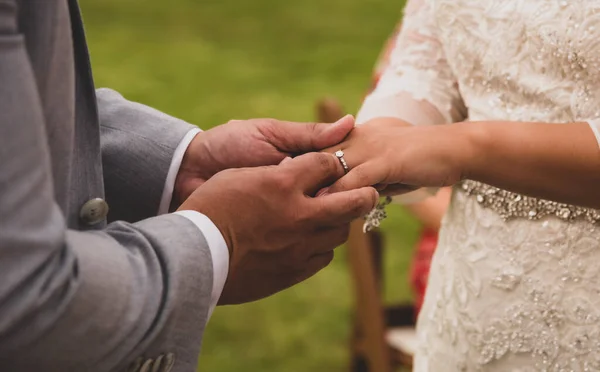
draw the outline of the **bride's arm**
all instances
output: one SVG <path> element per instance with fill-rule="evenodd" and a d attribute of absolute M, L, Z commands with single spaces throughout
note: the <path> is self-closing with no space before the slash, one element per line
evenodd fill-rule
<path fill-rule="evenodd" d="M 600 140 L 594 135 L 600 129 L 598 124 L 582 123 L 559 124 L 514 122 L 468 122 L 435 127 L 411 127 L 401 126 L 392 119 L 365 124 L 353 130 L 347 140 L 339 145 L 344 149 L 346 161 L 352 170 L 332 186 L 330 192 L 378 184 L 387 184 L 392 192 L 396 186 L 404 184 L 416 186 L 440 186 L 451 185 L 466 177 L 511 191 L 546 199 L 600 209 Z"/>
<path fill-rule="evenodd" d="M 469 147 L 455 150 L 472 155 L 459 154 L 455 157 L 464 159 L 460 172 L 463 177 L 479 181 L 512 191 L 547 199 L 592 207 L 600 209 L 600 136 L 596 138 L 593 127 L 597 136 L 600 129 L 599 123 L 580 123 L 558 124 L 505 122 L 484 122 L 480 123 L 464 123 L 455 126 L 456 136 L 465 135 L 468 139 Z"/>
<path fill-rule="evenodd" d="M 391 55 L 391 61 L 373 93 L 367 97 L 357 117 L 357 122 L 367 122 L 354 130 L 347 141 L 332 149 L 344 149 L 346 160 L 353 170 L 332 187 L 331 191 L 374 184 L 389 184 L 388 191 L 407 190 L 399 184 L 418 186 L 437 186 L 450 185 L 465 177 L 471 178 L 509 190 L 548 199 L 600 208 L 600 151 L 590 126 L 586 123 L 560 124 L 518 123 L 465 123 L 436 126 L 423 126 L 423 124 L 445 124 L 465 120 L 466 113 L 453 73 L 446 60 L 428 0 L 410 0 L 406 6 L 403 26 Z"/>
<path fill-rule="evenodd" d="M 433 17 L 429 1 L 425 0 L 409 0 L 404 10 L 403 22 L 397 29 L 397 33 L 388 42 L 376 66 L 374 88 L 365 99 L 356 117 L 356 124 L 385 122 L 395 119 L 399 126 L 444 124 L 464 120 L 466 112 L 455 77 L 446 59 L 443 48 L 437 36 L 438 30 Z M 444 212 L 443 203 L 434 204 L 435 198 L 424 199 L 436 194 L 437 189 L 426 189 L 415 191 L 395 198 L 396 202 L 404 203 L 419 216 L 428 217 L 423 221 L 435 220 L 435 216 Z"/>

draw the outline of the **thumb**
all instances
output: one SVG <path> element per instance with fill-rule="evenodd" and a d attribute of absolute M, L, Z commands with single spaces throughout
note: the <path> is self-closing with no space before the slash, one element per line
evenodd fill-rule
<path fill-rule="evenodd" d="M 347 115 L 334 123 L 316 123 L 304 124 L 285 122 L 278 126 L 276 132 L 272 132 L 271 141 L 278 149 L 283 152 L 300 154 L 308 152 L 319 151 L 333 146 L 343 141 L 345 137 L 349 134 L 354 127 L 355 122 L 353 115 Z"/>
<path fill-rule="evenodd" d="M 306 150 L 309 151 L 319 151 L 334 146 L 343 141 L 346 136 L 351 132 L 355 125 L 355 121 L 353 115 L 347 115 L 332 124 L 326 124 L 322 123 L 314 125 L 311 133 L 313 148 Z"/>

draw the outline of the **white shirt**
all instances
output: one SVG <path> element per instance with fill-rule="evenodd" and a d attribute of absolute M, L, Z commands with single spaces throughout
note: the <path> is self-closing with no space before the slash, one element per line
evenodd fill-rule
<path fill-rule="evenodd" d="M 188 219 L 195 224 L 202 233 L 206 240 L 210 250 L 213 270 L 213 284 L 207 322 L 216 306 L 221 294 L 228 274 L 229 260 L 229 251 L 225 241 L 219 230 L 211 220 L 206 216 L 194 210 L 175 211 L 175 213 Z M 169 170 L 166 179 L 159 207 L 158 215 L 168 213 L 173 194 L 175 181 L 185 153 L 189 145 L 195 136 L 201 132 L 200 129 L 194 128 L 185 135 L 175 150 Z"/>

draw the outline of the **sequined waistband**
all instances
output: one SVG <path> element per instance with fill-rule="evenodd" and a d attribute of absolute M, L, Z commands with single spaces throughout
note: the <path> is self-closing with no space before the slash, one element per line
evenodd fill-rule
<path fill-rule="evenodd" d="M 600 210 L 593 209 L 576 206 L 525 196 L 474 181 L 466 180 L 459 185 L 458 189 L 466 194 L 475 198 L 479 204 L 496 212 L 505 220 L 520 218 L 526 218 L 530 220 L 538 220 L 546 216 L 554 216 L 566 221 L 581 220 L 585 220 L 591 223 L 600 223 Z"/>

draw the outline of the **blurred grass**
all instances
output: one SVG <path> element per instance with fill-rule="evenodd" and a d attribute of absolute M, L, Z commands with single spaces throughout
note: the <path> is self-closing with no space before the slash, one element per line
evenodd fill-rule
<path fill-rule="evenodd" d="M 372 67 L 384 41 L 398 21 L 402 4 L 391 0 L 312 0 L 296 1 L 262 0 L 245 1 L 235 0 L 81 0 L 97 87 L 107 86 L 118 90 L 130 99 L 142 102 L 184 119 L 206 129 L 233 118 L 272 117 L 300 121 L 314 120 L 314 102 L 325 95 L 337 98 L 350 113 L 355 112 L 370 81 Z M 206 371 L 342 371 L 347 369 L 349 332 L 352 304 L 352 291 L 342 247 L 331 265 L 313 278 L 289 290 L 265 300 L 240 306 L 217 308 L 205 334 L 199 370 Z M 383 227 L 391 247 L 386 256 L 386 297 L 390 300 L 407 299 L 411 296 L 406 278 L 408 265 L 418 230 L 418 224 L 397 205 Z"/>

